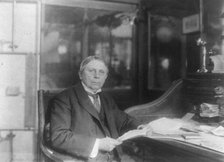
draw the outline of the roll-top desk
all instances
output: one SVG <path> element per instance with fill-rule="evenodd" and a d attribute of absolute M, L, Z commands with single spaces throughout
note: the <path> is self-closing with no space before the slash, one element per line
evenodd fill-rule
<path fill-rule="evenodd" d="M 193 74 L 188 74 L 188 75 L 183 81 L 183 91 L 185 96 L 188 101 L 194 104 L 199 104 L 204 102 L 213 103 L 215 104 L 216 102 L 215 94 L 214 92 L 214 88 L 218 86 L 224 86 L 224 74 L 215 74 L 209 73 L 203 74 L 205 73 L 195 73 Z"/>
<path fill-rule="evenodd" d="M 224 86 L 224 74 L 198 73 L 189 74 L 183 79 L 173 82 L 173 85 L 160 97 L 154 101 L 141 105 L 134 106 L 127 109 L 126 110 L 127 113 L 135 117 L 143 122 L 149 122 L 158 118 L 164 117 L 173 118 L 182 118 L 186 113 L 190 112 L 194 112 L 194 108 L 202 103 L 207 103 L 216 104 L 217 98 L 216 100 L 215 95 L 214 88 L 218 86 Z M 224 162 L 224 152 L 215 149 L 202 146 L 199 144 L 195 144 L 189 143 L 185 141 L 167 140 L 158 140 L 147 138 L 137 138 L 129 142 L 133 145 L 138 147 L 138 149 L 129 149 L 132 147 L 128 147 L 125 149 L 133 153 L 131 154 L 136 154 L 140 161 L 166 162 L 170 161 L 175 162 Z M 194 118 L 201 122 L 205 122 L 205 120 L 201 120 L 197 117 Z M 207 119 L 205 124 L 211 124 Z M 218 137 L 223 139 L 224 142 L 224 137 Z M 220 122 L 221 120 L 216 121 Z"/>

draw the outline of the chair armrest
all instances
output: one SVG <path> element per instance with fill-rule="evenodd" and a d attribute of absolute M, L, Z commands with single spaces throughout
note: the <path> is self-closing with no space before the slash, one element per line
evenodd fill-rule
<path fill-rule="evenodd" d="M 47 157 L 55 162 L 82 162 L 84 161 L 71 157 L 72 156 L 62 154 L 55 151 L 45 146 L 44 146 L 41 142 L 40 147 L 44 155 L 47 156 Z"/>

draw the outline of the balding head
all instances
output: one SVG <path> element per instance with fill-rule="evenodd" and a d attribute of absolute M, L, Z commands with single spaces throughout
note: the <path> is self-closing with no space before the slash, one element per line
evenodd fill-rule
<path fill-rule="evenodd" d="M 97 56 L 89 56 L 82 61 L 80 65 L 79 74 L 80 80 L 89 88 L 94 92 L 95 92 L 103 87 L 101 86 L 103 86 L 108 74 L 108 69 L 106 65 L 106 64 L 103 59 Z"/>
<path fill-rule="evenodd" d="M 96 60 L 102 62 L 105 66 L 108 74 L 108 68 L 105 62 L 101 57 L 97 56 L 93 55 L 95 56 L 89 56 L 87 57 L 81 62 L 79 70 L 79 75 L 82 73 L 88 63 L 94 60 Z"/>

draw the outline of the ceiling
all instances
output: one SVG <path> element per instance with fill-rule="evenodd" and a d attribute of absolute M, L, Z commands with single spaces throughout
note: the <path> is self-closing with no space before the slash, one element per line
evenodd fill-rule
<path fill-rule="evenodd" d="M 139 6 L 139 4 L 153 14 L 165 15 L 177 17 L 182 17 L 194 14 L 198 12 L 199 10 L 199 0 L 97 0 L 95 1 L 113 2 L 117 2 L 123 4 L 130 4 Z M 211 2 L 215 1 L 217 0 L 214 0 Z"/>
<path fill-rule="evenodd" d="M 118 2 L 122 3 L 133 4 L 137 5 L 140 4 L 145 8 L 151 13 L 153 14 L 164 15 L 172 16 L 181 18 L 187 16 L 197 13 L 199 13 L 199 3 L 204 3 L 203 4 L 204 10 L 204 12 L 213 13 L 217 14 L 217 13 L 221 15 L 221 11 L 223 7 L 224 9 L 224 0 L 200 0 L 202 1 L 198 0 L 100 0 L 103 1 Z"/>
<path fill-rule="evenodd" d="M 70 24 L 73 23 L 82 22 L 86 12 L 89 20 L 94 20 L 98 17 L 104 15 L 114 15 L 122 11 L 127 12 L 135 12 L 139 7 L 144 9 L 154 15 L 173 16 L 171 17 L 181 18 L 198 13 L 199 13 L 199 0 L 65 0 L 67 1 L 61 0 L 48 0 L 44 3 L 51 5 L 46 5 L 46 21 L 51 22 L 55 22 L 57 19 L 61 22 Z M 208 13 L 216 12 L 216 15 L 221 15 L 220 10 L 222 7 L 223 0 L 203 0 L 204 4 L 205 12 L 210 12 Z M 86 10 L 83 8 L 89 8 Z M 128 6 L 127 8 L 124 6 Z"/>
<path fill-rule="evenodd" d="M 154 14 L 172 16 L 181 18 L 182 17 L 188 16 L 197 13 L 199 10 L 199 0 L 142 0 L 142 3 L 150 13 Z"/>

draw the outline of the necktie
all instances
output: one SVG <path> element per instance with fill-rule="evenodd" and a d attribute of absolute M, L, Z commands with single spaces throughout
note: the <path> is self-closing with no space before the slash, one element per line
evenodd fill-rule
<path fill-rule="evenodd" d="M 93 104 L 97 111 L 100 112 L 101 107 L 99 101 L 98 97 L 100 96 L 97 94 L 91 94 L 89 93 L 87 94 L 93 98 Z"/>

